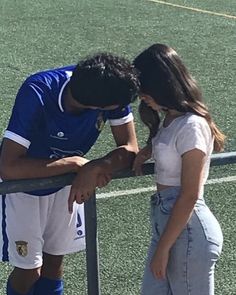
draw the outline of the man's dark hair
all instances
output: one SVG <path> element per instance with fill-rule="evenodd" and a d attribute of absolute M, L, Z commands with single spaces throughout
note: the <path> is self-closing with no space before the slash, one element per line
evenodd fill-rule
<path fill-rule="evenodd" d="M 80 103 L 84 105 L 91 106 L 104 107 L 114 105 L 124 106 L 135 100 L 138 94 L 139 84 L 138 76 L 135 68 L 128 60 L 108 53 L 100 53 L 79 62 L 73 72 L 69 85 L 73 98 Z"/>

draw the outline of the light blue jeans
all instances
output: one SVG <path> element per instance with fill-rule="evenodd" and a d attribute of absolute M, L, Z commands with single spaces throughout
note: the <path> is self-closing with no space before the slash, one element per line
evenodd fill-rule
<path fill-rule="evenodd" d="M 205 203 L 203 197 L 200 197 L 195 206 L 194 211 L 189 221 L 171 249 L 167 269 L 167 279 L 163 280 L 159 280 L 154 277 L 150 269 L 150 263 L 156 249 L 160 237 L 165 227 L 170 215 L 173 206 L 180 192 L 180 187 L 172 187 L 155 194 L 151 198 L 151 211 L 152 237 L 148 253 L 143 279 L 141 294 L 144 295 L 214 295 L 214 272 L 215 264 L 220 255 L 222 249 L 223 239 L 222 231 L 218 222 Z"/>

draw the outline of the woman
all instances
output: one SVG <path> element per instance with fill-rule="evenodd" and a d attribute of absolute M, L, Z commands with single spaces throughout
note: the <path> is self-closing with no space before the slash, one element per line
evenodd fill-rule
<path fill-rule="evenodd" d="M 221 229 L 218 222 L 204 202 L 204 185 L 208 177 L 211 154 L 213 150 L 222 151 L 225 137 L 219 130 L 212 120 L 208 110 L 202 100 L 201 91 L 176 52 L 170 47 L 160 44 L 154 44 L 135 58 L 134 65 L 140 71 L 141 94 L 140 114 L 143 121 L 148 127 L 150 131 L 148 143 L 139 153 L 136 158 L 133 167 L 137 174 L 141 174 L 141 164 L 152 156 L 155 161 L 155 169 L 157 192 L 151 198 L 151 209 L 152 237 L 142 284 L 142 295 L 214 295 L 214 270 L 215 264 L 221 252 L 223 240 Z M 163 121 L 160 120 L 159 113 L 163 113 Z"/>

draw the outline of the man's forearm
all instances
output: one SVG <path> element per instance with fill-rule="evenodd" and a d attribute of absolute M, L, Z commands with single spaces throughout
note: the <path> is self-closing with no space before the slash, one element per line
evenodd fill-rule
<path fill-rule="evenodd" d="M 113 150 L 103 157 L 95 160 L 91 161 L 91 164 L 97 165 L 101 170 L 101 174 L 102 173 L 112 174 L 120 170 L 127 168 L 131 168 L 136 154 L 138 150 L 128 147 L 130 146 L 120 146 Z"/>
<path fill-rule="evenodd" d="M 64 174 L 66 173 L 78 171 L 79 167 L 86 163 L 87 161 L 86 159 L 78 157 L 71 157 L 63 158 L 55 160 L 45 159 L 37 159 L 22 157 L 6 165 L 1 165 L 1 178 L 4 180 L 17 179 L 36 178 L 47 177 Z"/>

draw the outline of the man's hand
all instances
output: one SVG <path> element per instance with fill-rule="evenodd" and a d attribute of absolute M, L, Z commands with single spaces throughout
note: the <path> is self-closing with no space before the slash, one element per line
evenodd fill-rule
<path fill-rule="evenodd" d="M 68 201 L 68 209 L 71 214 L 73 210 L 73 201 L 78 202 L 76 203 L 81 204 L 87 200 L 93 195 L 96 188 L 97 187 L 101 188 L 102 187 L 103 187 L 109 183 L 112 177 L 110 174 L 106 174 L 100 166 L 96 164 L 98 162 L 94 161 L 91 161 L 79 169 L 78 173 L 73 182 L 72 185 Z"/>
<path fill-rule="evenodd" d="M 135 173 L 138 177 L 138 175 L 142 175 L 142 164 L 146 163 L 144 162 L 151 158 L 152 150 L 152 146 L 150 145 L 148 145 L 139 151 L 134 160 L 132 169 Z"/>
<path fill-rule="evenodd" d="M 112 133 L 117 147 L 101 158 L 93 160 L 86 164 L 78 170 L 78 173 L 72 184 L 70 195 L 68 200 L 68 204 L 69 212 L 72 212 L 73 202 L 75 201 L 80 204 L 89 199 L 90 196 L 94 194 L 96 187 L 102 188 L 109 183 L 112 177 L 112 174 L 122 169 L 131 167 L 134 157 L 138 150 L 137 140 L 135 135 L 134 122 L 132 121 L 128 121 L 130 122 L 119 125 L 111 126 Z"/>
<path fill-rule="evenodd" d="M 97 183 L 97 187 L 100 188 L 105 187 L 110 181 L 112 177 L 112 175 L 110 174 L 99 174 L 98 176 Z"/>
<path fill-rule="evenodd" d="M 89 160 L 85 158 L 77 156 L 71 156 L 73 157 L 68 157 L 64 158 L 65 160 L 69 162 L 69 161 L 74 162 L 75 166 L 75 172 L 78 172 L 81 167 L 85 165 L 85 164 L 89 162 Z"/>

